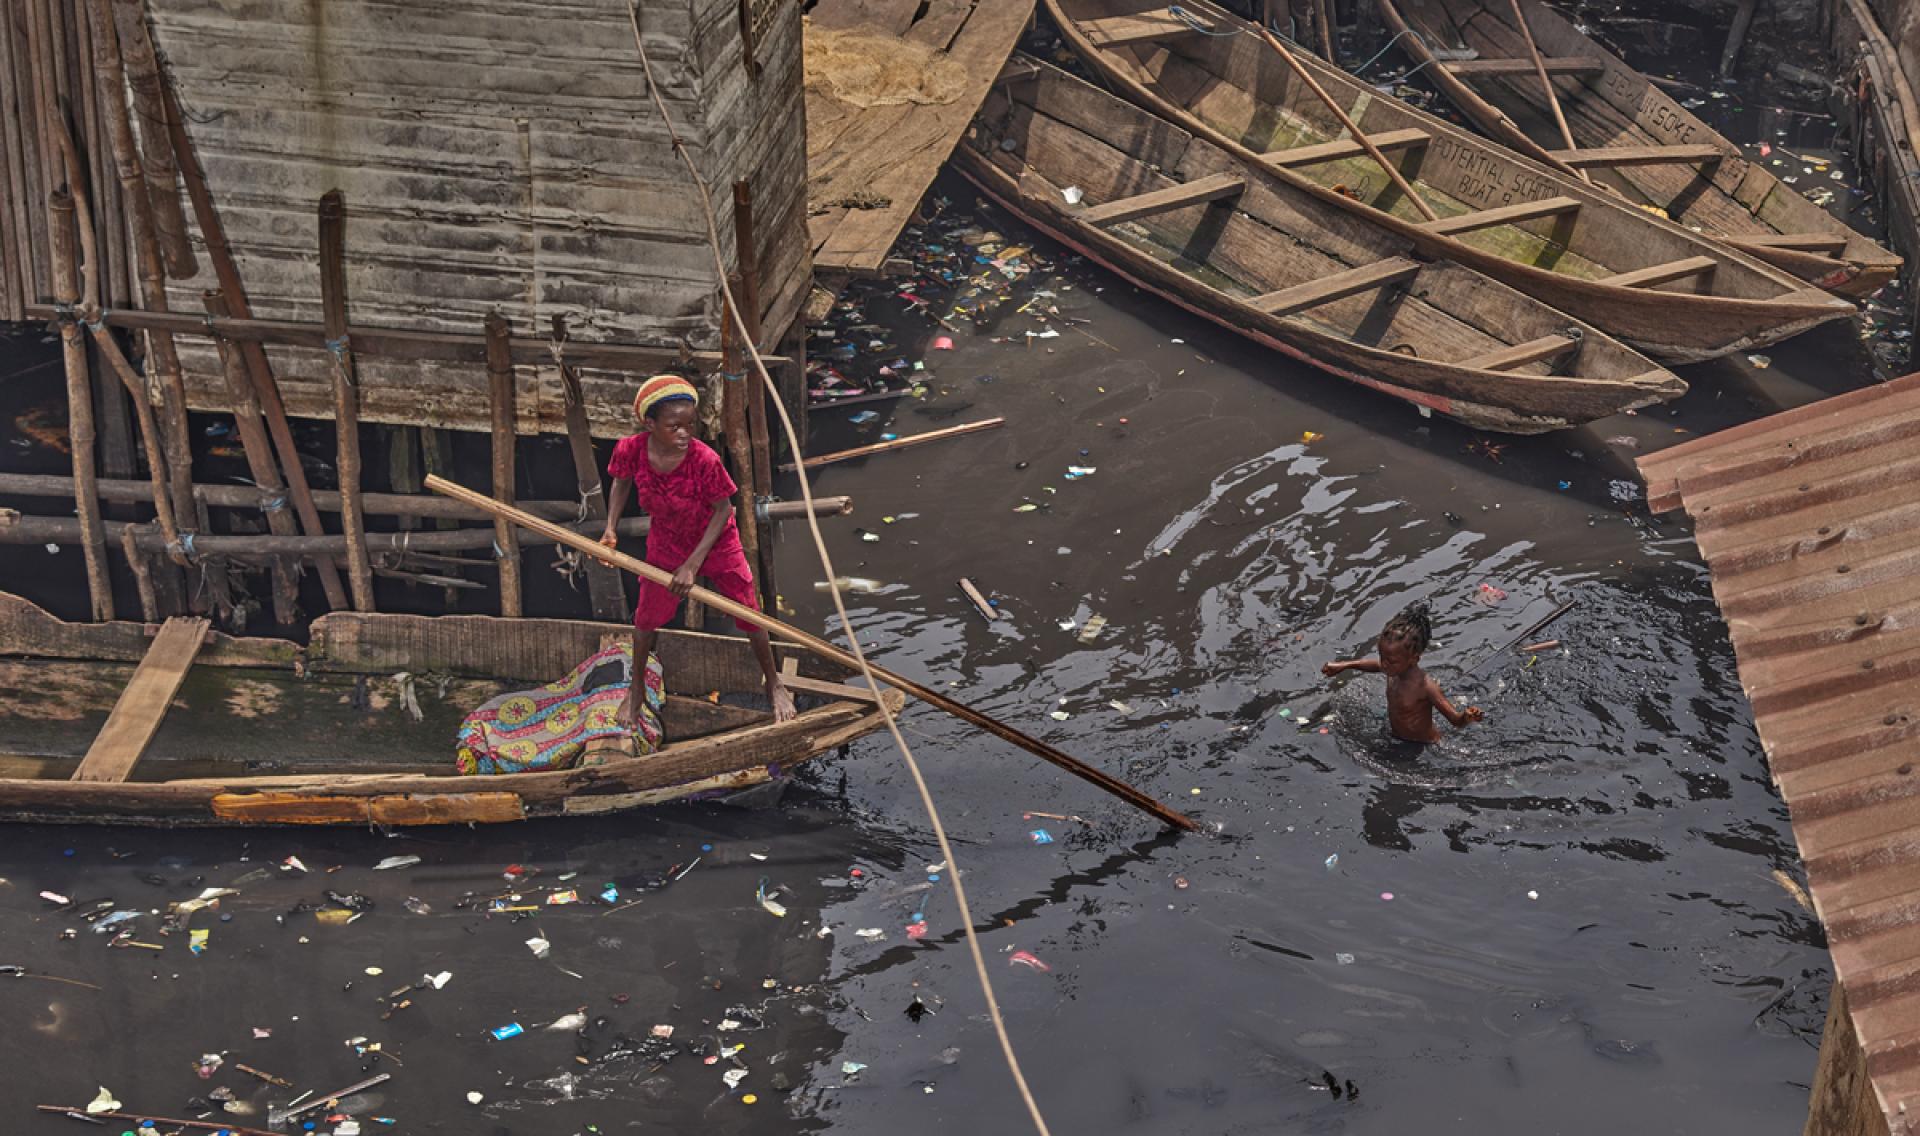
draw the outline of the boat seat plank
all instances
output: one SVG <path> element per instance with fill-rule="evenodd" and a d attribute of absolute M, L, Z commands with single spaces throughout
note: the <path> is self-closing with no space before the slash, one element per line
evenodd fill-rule
<path fill-rule="evenodd" d="M 1446 62 L 1441 63 L 1450 73 L 1465 78 L 1535 75 L 1533 60 L 1526 58 L 1494 58 Z M 1599 60 L 1582 57 L 1554 57 L 1542 60 L 1549 75 L 1596 75 L 1605 72 L 1605 64 Z"/>
<path fill-rule="evenodd" d="M 1421 264 L 1406 258 L 1392 257 L 1378 262 L 1262 295 L 1248 301 L 1250 305 L 1271 315 L 1284 316 L 1347 296 L 1410 279 L 1420 271 Z"/>
<path fill-rule="evenodd" d="M 1571 352 L 1581 345 L 1582 340 L 1561 334 L 1553 334 L 1460 361 L 1456 365 L 1468 369 L 1492 371 L 1507 371 L 1532 363 L 1555 358 Z"/>
<path fill-rule="evenodd" d="M 1530 202 L 1526 202 L 1468 213 L 1424 223 L 1423 227 L 1432 233 L 1454 236 L 1500 225 L 1511 224 L 1578 211 L 1581 207 L 1581 202 L 1563 195 Z"/>
<path fill-rule="evenodd" d="M 206 618 L 176 617 L 165 621 L 72 777 L 72 781 L 125 782 L 157 732 L 211 625 Z"/>
<path fill-rule="evenodd" d="M 1701 144 L 1696 145 L 1599 147 L 1595 148 L 1551 151 L 1551 156 L 1567 165 L 1582 169 L 1715 162 L 1728 156 L 1714 146 Z"/>
<path fill-rule="evenodd" d="M 1116 47 L 1197 34 L 1197 28 L 1165 11 L 1126 16 L 1116 16 L 1077 21 L 1079 27 L 1088 40 L 1099 47 Z"/>
<path fill-rule="evenodd" d="M 879 699 L 874 690 L 861 686 L 854 686 L 798 676 L 794 665 L 795 660 L 788 658 L 783 665 L 781 674 L 782 682 L 792 690 L 830 697 L 841 700 L 856 701 L 877 704 Z"/>
<path fill-rule="evenodd" d="M 1096 226 L 1107 226 L 1237 195 L 1245 189 L 1245 181 L 1231 174 L 1221 173 L 1199 178 L 1192 181 L 1119 199 L 1086 209 L 1079 215 L 1082 222 Z"/>
<path fill-rule="evenodd" d="M 1846 248 L 1849 239 L 1846 235 L 1818 233 L 1796 233 L 1798 234 L 1748 235 L 1726 237 L 1727 243 L 1748 248 L 1781 249 L 1839 254 Z"/>
<path fill-rule="evenodd" d="M 1651 287 L 1689 277 L 1710 274 L 1717 268 L 1717 262 L 1713 258 L 1705 256 L 1695 256 L 1615 274 L 1601 279 L 1599 283 L 1620 287 Z"/>
<path fill-rule="evenodd" d="M 1264 161 L 1285 168 L 1290 168 L 1357 157 L 1366 153 L 1365 147 L 1356 139 L 1342 140 L 1264 153 L 1260 156 Z M 1384 153 L 1426 145 L 1432 139 L 1427 131 L 1415 128 L 1379 132 L 1368 136 L 1369 140 Z"/>

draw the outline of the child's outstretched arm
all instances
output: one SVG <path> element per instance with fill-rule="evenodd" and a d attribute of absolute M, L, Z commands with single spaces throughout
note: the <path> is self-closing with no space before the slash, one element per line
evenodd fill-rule
<path fill-rule="evenodd" d="M 602 545 L 612 548 L 618 546 L 617 526 L 632 491 L 633 481 L 628 478 L 614 478 L 609 502 L 606 522 L 600 541 Z"/>
<path fill-rule="evenodd" d="M 1367 673 L 1380 673 L 1380 661 L 1372 656 L 1367 658 L 1342 661 L 1330 661 L 1321 667 L 1323 675 L 1332 676 L 1348 670 L 1355 670 Z"/>
<path fill-rule="evenodd" d="M 1432 704 L 1454 727 L 1458 728 L 1470 723 L 1481 721 L 1484 716 L 1483 712 L 1478 706 L 1470 706 L 1462 710 L 1455 708 L 1442 692 L 1436 681 L 1429 676 L 1427 680 L 1427 695 Z"/>

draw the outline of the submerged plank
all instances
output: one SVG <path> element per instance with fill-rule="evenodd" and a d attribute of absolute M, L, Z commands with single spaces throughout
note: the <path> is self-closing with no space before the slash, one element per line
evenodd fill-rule
<path fill-rule="evenodd" d="M 204 618 L 175 617 L 166 621 L 138 666 L 100 732 L 72 777 L 75 781 L 125 781 L 160 726 L 205 637 L 210 622 Z"/>

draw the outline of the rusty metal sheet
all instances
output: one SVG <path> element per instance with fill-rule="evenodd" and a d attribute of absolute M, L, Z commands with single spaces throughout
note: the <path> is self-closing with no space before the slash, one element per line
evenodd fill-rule
<path fill-rule="evenodd" d="M 1708 566 L 1775 783 L 1791 811 L 1794 832 L 1879 1103 L 1892 1133 L 1907 1133 L 1920 1113 L 1920 372 L 1677 445 L 1638 461 L 1655 511 L 1685 508 Z"/>

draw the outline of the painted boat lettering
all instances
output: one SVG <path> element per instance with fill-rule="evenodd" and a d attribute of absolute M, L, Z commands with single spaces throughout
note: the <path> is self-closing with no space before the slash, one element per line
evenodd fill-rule
<path fill-rule="evenodd" d="M 1630 72 L 1617 68 L 1608 68 L 1604 81 L 1609 92 L 1624 105 L 1633 106 L 1633 117 L 1644 126 L 1665 136 L 1667 142 L 1681 144 L 1689 142 L 1700 125 L 1693 117 L 1656 87 Z"/>

